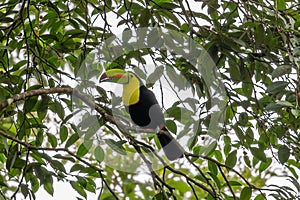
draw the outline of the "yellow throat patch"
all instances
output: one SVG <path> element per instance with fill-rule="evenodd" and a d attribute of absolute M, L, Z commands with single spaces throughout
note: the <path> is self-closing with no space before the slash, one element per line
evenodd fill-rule
<path fill-rule="evenodd" d="M 140 83 L 138 78 L 133 74 L 129 72 L 128 77 L 129 75 L 129 81 L 128 83 L 123 85 L 123 91 L 122 100 L 125 106 L 129 106 L 135 104 L 139 101 L 140 97 Z"/>

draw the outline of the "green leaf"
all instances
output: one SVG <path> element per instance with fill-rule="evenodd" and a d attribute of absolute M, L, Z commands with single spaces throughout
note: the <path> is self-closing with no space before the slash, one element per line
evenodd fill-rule
<path fill-rule="evenodd" d="M 265 194 L 260 194 L 256 196 L 254 200 L 265 200 L 266 199 L 264 195 Z"/>
<path fill-rule="evenodd" d="M 162 200 L 166 199 L 163 192 L 161 192 L 157 194 L 151 199 L 154 200 Z"/>
<path fill-rule="evenodd" d="M 53 168 L 65 173 L 66 173 L 66 171 L 63 163 L 58 161 L 59 160 L 52 160 L 50 163 Z"/>
<path fill-rule="evenodd" d="M 124 4 L 128 7 L 126 8 L 130 8 L 133 15 L 136 15 L 140 13 L 142 9 L 143 9 L 145 8 L 141 6 L 141 4 L 135 2 L 131 2 L 127 1 L 125 3 L 127 4 Z"/>
<path fill-rule="evenodd" d="M 209 173 L 210 177 L 211 176 L 218 188 L 219 190 L 221 188 L 221 184 L 220 180 L 218 176 L 212 173 Z"/>
<path fill-rule="evenodd" d="M 182 75 L 177 73 L 173 68 L 174 67 L 168 66 L 166 68 L 166 72 L 167 76 L 171 81 L 171 83 L 173 83 L 175 88 L 178 88 L 180 90 L 184 90 L 186 85 L 186 79 L 182 78 Z"/>
<path fill-rule="evenodd" d="M 55 82 L 53 78 L 49 78 L 48 81 L 49 86 L 51 87 L 55 87 L 56 83 L 55 85 Z"/>
<path fill-rule="evenodd" d="M 199 174 L 195 176 L 196 179 L 205 183 L 207 183 L 207 179 L 203 176 L 200 174 Z"/>
<path fill-rule="evenodd" d="M 274 82 L 269 85 L 268 86 L 266 92 L 273 94 L 275 94 L 283 91 L 289 83 L 284 81 L 276 81 L 278 82 Z"/>
<path fill-rule="evenodd" d="M 259 24 L 256 25 L 256 28 L 254 34 L 255 39 L 255 43 L 260 46 L 261 45 L 265 42 L 265 33 L 263 25 L 259 23 Z"/>
<path fill-rule="evenodd" d="M 11 147 L 9 152 L 8 152 L 6 164 L 6 169 L 9 170 L 12 168 L 16 160 L 18 151 L 18 145 L 15 145 Z"/>
<path fill-rule="evenodd" d="M 279 139 L 283 137 L 287 132 L 287 130 L 281 125 L 279 126 L 274 126 L 272 130 L 273 130 L 276 135 Z"/>
<path fill-rule="evenodd" d="M 104 159 L 105 154 L 103 149 L 99 146 L 97 146 L 94 151 L 94 154 L 96 159 L 100 164 Z"/>
<path fill-rule="evenodd" d="M 180 31 L 186 34 L 187 33 L 190 31 L 190 28 L 188 24 L 186 23 L 185 22 L 182 26 L 181 24 Z"/>
<path fill-rule="evenodd" d="M 67 127 L 63 125 L 63 126 L 60 127 L 60 139 L 62 143 L 67 139 L 68 135 L 68 131 Z"/>
<path fill-rule="evenodd" d="M 241 81 L 241 76 L 240 71 L 236 62 L 234 62 L 231 60 L 229 60 L 230 69 L 229 67 L 227 70 L 229 73 L 232 80 L 232 81 L 237 82 Z"/>
<path fill-rule="evenodd" d="M 235 150 L 231 152 L 227 157 L 225 163 L 226 165 L 232 168 L 236 165 L 237 159 L 237 150 Z"/>
<path fill-rule="evenodd" d="M 139 18 L 139 23 L 141 27 L 147 27 L 149 24 L 149 20 L 151 19 L 152 15 L 149 10 L 150 9 L 146 8 L 142 10 Z"/>
<path fill-rule="evenodd" d="M 46 163 L 42 156 L 36 151 L 32 151 L 31 156 L 40 164 L 41 164 L 45 165 Z"/>
<path fill-rule="evenodd" d="M 264 171 L 271 165 L 272 161 L 272 159 L 271 158 L 267 158 L 267 161 L 265 162 L 261 162 L 259 168 L 259 172 L 263 172 Z"/>
<path fill-rule="evenodd" d="M 179 121 L 184 124 L 190 123 L 191 121 L 191 116 L 193 116 L 194 112 L 184 107 L 182 107 L 181 109 L 180 107 L 181 113 L 181 119 Z M 213 134 L 212 132 L 211 134 Z"/>
<path fill-rule="evenodd" d="M 147 46 L 149 47 L 153 47 L 160 48 L 163 44 L 163 40 L 161 36 L 161 33 L 157 30 L 159 29 L 152 29 L 154 30 L 150 30 L 149 34 L 147 34 Z"/>
<path fill-rule="evenodd" d="M 230 144 L 225 144 L 224 149 L 224 154 L 227 156 L 231 150 L 232 145 Z"/>
<path fill-rule="evenodd" d="M 8 50 L 12 50 L 12 48 L 8 46 L 0 46 L 0 50 L 4 49 Z M 1 19 L 0 21 L 4 22 L 2 20 L 4 19 Z M 12 21 L 13 21 L 13 20 L 12 19 Z"/>
<path fill-rule="evenodd" d="M 239 126 L 235 125 L 234 124 L 233 128 L 235 132 L 235 133 L 241 142 L 243 143 L 245 139 L 245 136 L 242 130 Z M 244 120 L 243 118 L 242 120 L 242 124 L 244 122 L 245 124 L 245 121 L 247 120 L 248 122 L 248 117 L 245 117 L 245 114 L 243 117 L 247 118 L 246 119 L 246 120 Z"/>
<path fill-rule="evenodd" d="M 282 65 L 274 69 L 272 73 L 271 74 L 271 75 L 273 79 L 279 77 L 283 75 L 288 74 L 291 72 L 292 67 L 289 65 Z"/>
<path fill-rule="evenodd" d="M 276 103 L 270 103 L 264 108 L 268 111 L 272 111 L 270 110 L 275 111 L 282 108 L 282 105 L 280 105 Z"/>
<path fill-rule="evenodd" d="M 294 48 L 293 51 L 293 55 L 295 56 L 299 56 L 300 54 L 300 47 L 298 46 Z"/>
<path fill-rule="evenodd" d="M 279 161 L 283 164 L 289 159 L 290 155 L 290 149 L 285 145 L 281 145 L 278 150 L 278 155 Z"/>
<path fill-rule="evenodd" d="M 123 32 L 122 33 L 122 42 L 126 44 L 127 44 L 129 40 L 133 37 L 132 32 L 131 30 L 127 30 Z M 101 93 L 102 95 L 102 91 L 106 97 L 106 91 L 100 87 L 101 89 L 100 95 Z M 97 87 L 99 87 L 98 85 Z"/>
<path fill-rule="evenodd" d="M 48 175 L 47 175 L 44 180 L 45 181 L 44 184 L 44 188 L 52 197 L 54 193 L 53 182 L 52 176 Z"/>
<path fill-rule="evenodd" d="M 40 120 L 44 119 L 47 113 L 48 109 L 48 103 L 50 100 L 51 99 L 47 96 L 43 95 L 42 98 L 41 102 L 40 100 L 38 107 L 37 105 L 37 111 L 39 119 L 42 119 Z"/>
<path fill-rule="evenodd" d="M 214 155 L 217 160 L 217 161 L 222 162 L 222 155 L 221 151 L 217 150 L 215 150 L 214 153 Z"/>
<path fill-rule="evenodd" d="M 165 9 L 166 10 L 172 10 L 179 7 L 177 4 L 169 2 L 161 1 L 157 1 L 154 5 L 153 3 L 153 8 L 155 8 L 163 10 Z"/>
<path fill-rule="evenodd" d="M 79 138 L 79 137 L 78 133 L 73 133 L 75 134 L 71 135 L 69 139 L 68 139 L 66 143 L 65 148 L 67 148 L 74 144 Z"/>
<path fill-rule="evenodd" d="M 200 153 L 201 154 L 205 155 L 203 156 L 208 156 L 215 151 L 215 150 L 217 146 L 217 143 L 218 142 L 214 141 L 211 143 L 206 147 L 201 148 Z"/>
<path fill-rule="evenodd" d="M 49 172 L 43 167 L 40 165 L 33 165 L 32 167 L 35 173 L 35 177 L 37 177 L 40 181 L 41 186 L 43 184 L 44 184 L 46 176 Z"/>
<path fill-rule="evenodd" d="M 239 116 L 239 124 L 243 126 L 247 126 L 246 125 L 248 121 L 248 114 L 246 112 L 242 112 Z"/>
<path fill-rule="evenodd" d="M 182 26 L 181 25 L 180 21 L 178 19 L 171 11 L 165 10 L 159 10 L 159 13 L 160 15 L 165 17 L 171 20 L 172 20 L 173 24 L 171 25 L 176 25 L 178 27 Z M 177 30 L 176 28 L 175 30 Z"/>
<path fill-rule="evenodd" d="M 168 116 L 169 117 L 173 117 L 175 120 L 180 121 L 181 121 L 181 108 L 180 108 L 176 106 L 174 106 L 170 107 L 170 108 L 166 110 L 166 112 Z"/>
<path fill-rule="evenodd" d="M 59 159 L 66 160 L 70 161 L 74 163 L 75 161 L 75 159 L 73 157 L 61 155 L 62 154 L 57 154 L 52 157 Z"/>
<path fill-rule="evenodd" d="M 86 190 L 90 192 L 91 192 L 95 193 L 97 185 L 96 184 L 93 180 L 89 178 L 85 178 L 86 184 L 85 188 L 84 186 L 85 190 Z"/>
<path fill-rule="evenodd" d="M 81 171 L 86 168 L 82 165 L 80 164 L 75 164 L 71 167 L 70 172 L 79 171 Z"/>
<path fill-rule="evenodd" d="M 247 146 L 251 144 L 254 138 L 254 134 L 251 128 L 249 128 L 251 127 L 247 128 L 245 135 L 246 142 L 245 146 Z"/>
<path fill-rule="evenodd" d="M 296 117 L 294 118 L 298 118 L 300 115 L 300 110 L 296 109 L 291 109 L 291 113 Z"/>
<path fill-rule="evenodd" d="M 166 120 L 166 126 L 168 130 L 175 134 L 177 133 L 177 126 L 175 122 L 173 121 L 175 120 Z"/>
<path fill-rule="evenodd" d="M 32 96 L 34 97 L 30 97 L 25 100 L 24 107 L 24 112 L 25 114 L 31 112 L 35 105 L 36 105 L 38 98 L 37 96 Z"/>
<path fill-rule="evenodd" d="M 242 184 L 240 182 L 236 181 L 229 181 L 229 184 L 232 186 L 242 186 Z"/>
<path fill-rule="evenodd" d="M 157 81 L 160 79 L 163 74 L 164 68 L 163 66 L 158 66 L 160 67 L 155 68 L 154 72 L 149 75 L 146 81 L 146 86 L 149 87 L 153 86 L 156 82 Z"/>
<path fill-rule="evenodd" d="M 87 129 L 92 127 L 96 125 L 95 124 L 99 123 L 98 122 L 98 118 L 96 117 L 94 117 L 88 113 L 85 113 L 81 118 L 82 121 L 77 125 L 81 130 Z"/>
<path fill-rule="evenodd" d="M 52 135 L 54 134 L 48 133 L 47 132 L 48 141 L 51 145 L 51 146 L 55 148 L 56 146 L 57 148 L 57 140 L 56 136 Z"/>
<path fill-rule="evenodd" d="M 36 136 L 36 145 L 39 146 L 43 143 L 44 139 L 44 131 L 43 133 L 41 129 L 40 132 L 39 130 Z"/>
<path fill-rule="evenodd" d="M 32 174 L 30 177 L 31 189 L 34 193 L 37 192 L 40 186 L 39 183 L 38 178 Z"/>
<path fill-rule="evenodd" d="M 70 183 L 72 187 L 76 192 L 77 190 L 77 193 L 86 198 L 87 198 L 87 195 L 84 189 L 83 188 L 78 182 L 74 181 L 70 181 Z"/>
<path fill-rule="evenodd" d="M 76 38 L 74 37 L 78 38 L 82 38 L 85 37 L 86 33 L 87 35 L 86 31 L 79 29 L 72 29 L 74 30 L 70 30 L 66 31 L 65 36 L 69 35 L 70 37 L 68 38 Z"/>
<path fill-rule="evenodd" d="M 189 138 L 187 145 L 189 148 L 189 150 L 190 148 L 191 150 L 192 148 L 195 153 L 195 149 L 197 154 L 198 153 L 200 152 L 197 152 L 197 151 L 199 147 L 193 148 L 197 142 L 198 140 L 198 138 L 196 134 L 194 135 L 193 136 Z M 185 132 L 181 132 L 179 136 L 180 137 L 185 134 Z"/>
<path fill-rule="evenodd" d="M 109 8 L 113 7 L 112 6 L 112 0 L 105 0 L 105 5 Z"/>
<path fill-rule="evenodd" d="M 280 11 L 286 10 L 286 4 L 285 0 L 276 0 L 276 6 L 278 10 L 282 10 Z"/>
<path fill-rule="evenodd" d="M 76 176 L 78 184 L 79 183 L 84 189 L 86 187 L 87 183 L 86 179 L 80 176 Z"/>
<path fill-rule="evenodd" d="M 123 141 L 119 141 L 117 142 L 111 139 L 105 139 L 105 141 L 108 145 L 109 146 L 115 151 L 123 155 L 127 155 L 126 151 L 125 150 L 122 145 L 127 141 L 121 140 Z"/>
<path fill-rule="evenodd" d="M 287 107 L 293 107 L 295 106 L 291 103 L 287 101 L 280 101 L 276 102 L 276 104 Z"/>
<path fill-rule="evenodd" d="M 62 104 L 57 101 L 56 101 L 52 103 L 51 103 L 49 108 L 55 113 L 59 115 L 58 116 L 62 119 L 64 118 L 65 114 L 65 110 L 62 105 Z"/>
<path fill-rule="evenodd" d="M 253 155 L 253 156 L 262 161 L 265 162 L 267 161 L 267 158 L 263 150 L 255 147 L 250 147 L 250 150 Z"/>
<path fill-rule="evenodd" d="M 26 161 L 18 157 L 16 157 L 16 159 L 13 165 L 13 168 L 18 169 L 22 169 L 24 166 L 26 162 Z"/>
<path fill-rule="evenodd" d="M 218 168 L 216 164 L 217 163 L 211 162 L 213 161 L 208 160 L 208 168 L 211 173 L 215 175 L 219 174 L 218 173 Z"/>
<path fill-rule="evenodd" d="M 89 149 L 87 145 L 84 143 L 82 143 L 79 147 L 76 154 L 78 155 L 76 156 L 82 157 L 87 154 Z"/>
<path fill-rule="evenodd" d="M 40 37 L 45 40 L 50 40 L 59 41 L 59 40 L 56 35 L 50 34 L 43 34 L 45 35 L 41 35 Z"/>
<path fill-rule="evenodd" d="M 242 85 L 242 89 L 245 96 L 250 98 L 252 94 L 253 90 L 253 84 L 249 83 L 244 83 L 243 81 Z"/>
<path fill-rule="evenodd" d="M 3 179 L 5 178 L 2 176 L 0 178 L 0 186 L 3 187 L 8 187 L 8 186 L 5 182 L 7 181 Z"/>
<path fill-rule="evenodd" d="M 251 197 L 252 193 L 252 189 L 249 187 L 244 187 L 241 192 L 240 197 L 241 200 L 249 200 Z"/>

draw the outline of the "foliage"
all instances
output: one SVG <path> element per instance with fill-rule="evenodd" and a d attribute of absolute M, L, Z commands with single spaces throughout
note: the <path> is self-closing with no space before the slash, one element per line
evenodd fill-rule
<path fill-rule="evenodd" d="M 99 199 L 142 199 L 146 198 L 159 199 L 257 199 L 296 199 L 299 195 L 300 144 L 299 129 L 300 66 L 299 59 L 300 23 L 299 6 L 297 2 L 280 0 L 268 1 L 257 0 L 199 1 L 142 0 L 132 1 L 124 0 L 84 1 L 40 0 L 30 1 L 2 0 L 0 7 L 0 164 L 0 199 L 34 199 L 37 191 L 42 188 L 52 196 L 55 192 L 54 182 L 64 180 L 78 193 L 78 199 L 86 199 L 88 193 L 96 193 Z M 132 69 L 151 87 L 166 75 L 171 82 L 170 87 L 180 91 L 191 89 L 195 98 L 178 99 L 171 105 L 165 108 L 168 128 L 180 138 L 187 132 L 197 133 L 189 138 L 186 158 L 156 170 L 147 161 L 155 158 L 162 163 L 161 156 L 152 151 L 160 146 L 154 144 L 156 139 L 149 135 L 148 140 L 136 139 L 117 124 L 113 116 L 111 103 L 119 105 L 120 100 L 106 93 L 109 89 L 96 86 L 92 80 L 100 76 L 104 69 L 122 66 Z M 158 49 L 162 45 L 159 37 L 148 37 L 147 42 L 152 48 L 140 49 L 126 49 L 126 53 L 110 63 L 101 64 L 94 50 L 113 35 L 142 27 L 160 27 L 178 32 L 193 39 L 207 51 L 214 62 L 223 82 L 226 95 L 225 119 L 219 139 L 211 140 L 208 129 L 211 118 L 211 106 L 214 99 L 207 83 L 190 61 L 167 49 Z M 142 180 L 137 174 L 112 168 L 104 162 L 106 156 L 115 152 L 123 155 L 138 152 L 140 156 L 135 159 L 147 162 L 148 181 Z M 97 141 L 110 147 L 105 150 L 102 145 L 93 146 L 89 141 L 96 129 L 110 137 Z M 167 41 L 172 50 L 180 50 L 177 44 L 182 38 L 174 36 Z M 86 111 L 78 124 L 73 119 L 81 110 Z M 150 76 L 146 76 L 150 59 L 155 68 Z M 200 121 L 191 120 L 194 109 L 199 111 Z M 286 179 L 289 184 L 273 183 L 271 179 Z M 189 124 L 198 122 L 200 129 L 190 130 Z M 130 41 L 131 36 L 124 34 L 123 41 Z M 182 112 L 182 104 L 190 105 Z M 121 49 L 111 48 L 114 53 Z M 186 81 L 175 76 L 183 76 Z M 98 92 L 92 93 L 93 88 Z"/>

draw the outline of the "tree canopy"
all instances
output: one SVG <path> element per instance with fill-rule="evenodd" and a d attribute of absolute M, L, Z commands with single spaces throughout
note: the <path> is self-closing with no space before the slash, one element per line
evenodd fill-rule
<path fill-rule="evenodd" d="M 52 196 L 55 192 L 55 183 L 60 180 L 68 184 L 77 192 L 77 199 L 87 199 L 92 192 L 100 199 L 254 199 L 297 199 L 300 194 L 299 174 L 300 166 L 300 111 L 299 107 L 300 87 L 300 47 L 300 22 L 299 5 L 298 1 L 276 0 L 252 0 L 204 1 L 138 0 L 70 1 L 54 0 L 1 0 L 0 8 L 0 199 L 36 199 L 37 190 L 44 190 Z M 166 117 L 166 125 L 185 149 L 185 157 L 170 163 L 164 156 L 155 134 L 141 134 L 152 130 L 138 130 L 131 123 L 121 103 L 120 92 L 111 85 L 99 84 L 98 79 L 105 69 L 120 68 L 134 71 L 150 89 L 155 90 Z"/>

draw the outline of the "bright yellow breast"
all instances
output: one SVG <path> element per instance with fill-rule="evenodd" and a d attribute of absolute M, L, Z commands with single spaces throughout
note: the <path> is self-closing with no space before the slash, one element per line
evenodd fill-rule
<path fill-rule="evenodd" d="M 136 76 L 134 74 L 133 76 L 129 78 L 129 82 L 128 83 L 123 85 L 123 91 L 122 100 L 124 104 L 124 105 L 129 106 L 135 104 L 139 101 L 140 95 L 140 83 L 138 79 L 138 78 L 134 77 Z"/>

